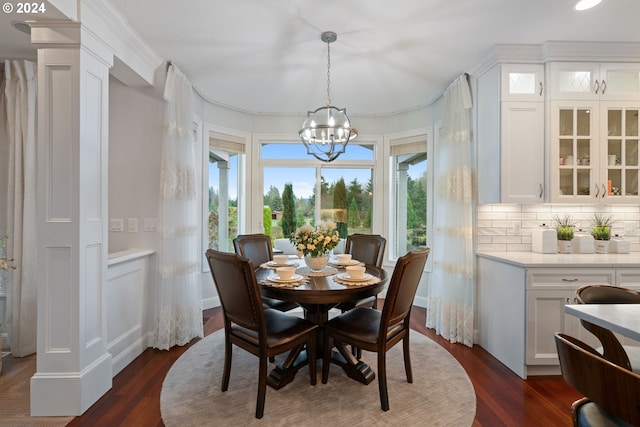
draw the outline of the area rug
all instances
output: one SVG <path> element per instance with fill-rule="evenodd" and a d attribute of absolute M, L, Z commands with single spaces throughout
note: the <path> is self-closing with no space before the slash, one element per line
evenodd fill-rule
<path fill-rule="evenodd" d="M 473 385 L 462 367 L 444 348 L 418 332 L 411 331 L 411 354 L 414 383 L 407 384 L 402 355 L 402 345 L 398 344 L 387 353 L 387 376 L 390 410 L 384 413 L 380 407 L 377 377 L 367 386 L 348 378 L 338 366 L 332 364 L 328 384 L 321 383 L 321 363 L 318 364 L 318 382 L 316 387 L 309 385 L 308 367 L 301 368 L 293 382 L 278 390 L 267 387 L 264 417 L 260 420 L 255 418 L 258 361 L 256 357 L 235 346 L 228 392 L 220 392 L 224 355 L 224 333 L 220 330 L 198 342 L 183 354 L 172 366 L 163 383 L 160 402 L 162 418 L 166 426 L 254 426 L 388 426 L 392 425 L 413 426 L 470 426 L 475 418 L 476 401 Z M 376 373 L 376 353 L 363 352 L 363 358 Z"/>
<path fill-rule="evenodd" d="M 30 416 L 30 380 L 36 371 L 36 354 L 22 358 L 15 358 L 10 355 L 3 358 L 3 366 L 2 375 L 0 375 L 0 426 L 22 427 L 33 426 L 66 426 L 69 422 L 73 420 L 73 417 L 34 417 Z"/>

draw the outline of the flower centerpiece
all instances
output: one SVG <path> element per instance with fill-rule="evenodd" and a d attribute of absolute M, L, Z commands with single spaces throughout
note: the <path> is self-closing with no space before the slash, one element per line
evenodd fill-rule
<path fill-rule="evenodd" d="M 298 251 L 298 257 L 304 256 L 305 261 L 310 268 L 315 271 L 321 270 L 328 262 L 329 256 L 329 252 L 337 246 L 340 240 L 340 236 L 335 224 L 329 221 L 320 223 L 316 228 L 309 225 L 303 225 L 291 234 L 290 240 L 295 246 Z"/>
<path fill-rule="evenodd" d="M 574 234 L 575 223 L 570 214 L 562 217 L 558 216 L 555 218 L 556 226 L 558 248 L 558 252 L 563 253 L 572 253 L 572 241 Z"/>

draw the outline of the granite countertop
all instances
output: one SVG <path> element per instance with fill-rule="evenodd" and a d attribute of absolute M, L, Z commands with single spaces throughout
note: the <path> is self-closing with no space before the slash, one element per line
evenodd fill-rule
<path fill-rule="evenodd" d="M 598 254 L 594 253 L 588 254 L 546 254 L 531 252 L 477 252 L 476 256 L 502 262 L 525 268 L 542 267 L 560 267 L 564 268 L 577 267 L 588 267 L 614 268 L 619 267 L 640 268 L 640 253 L 636 252 L 632 252 L 628 254 Z"/>

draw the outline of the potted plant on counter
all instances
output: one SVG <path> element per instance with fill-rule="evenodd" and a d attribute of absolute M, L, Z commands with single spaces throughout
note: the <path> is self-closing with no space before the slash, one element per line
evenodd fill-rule
<path fill-rule="evenodd" d="M 608 253 L 609 243 L 611 236 L 611 227 L 613 223 L 610 216 L 607 216 L 599 214 L 594 214 L 593 220 L 593 224 L 591 233 L 595 240 L 595 253 Z"/>
<path fill-rule="evenodd" d="M 572 253 L 572 240 L 574 236 L 574 232 L 575 222 L 570 215 L 566 215 L 562 217 L 558 216 L 555 218 L 556 226 L 557 237 L 558 251 L 560 253 Z"/>

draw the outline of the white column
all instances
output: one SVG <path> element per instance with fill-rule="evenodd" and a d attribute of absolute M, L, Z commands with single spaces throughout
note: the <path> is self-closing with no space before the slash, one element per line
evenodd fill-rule
<path fill-rule="evenodd" d="M 408 176 L 408 164 L 404 163 L 399 163 L 397 170 L 397 174 L 396 203 L 396 231 L 397 249 L 396 254 L 399 255 L 406 253 L 408 247 L 407 242 L 407 214 L 408 208 L 407 204 L 408 194 L 407 184 Z"/>
<path fill-rule="evenodd" d="M 219 235 L 218 239 L 219 245 L 219 250 L 223 251 L 227 251 L 234 248 L 228 248 L 229 207 L 229 187 L 228 183 L 229 165 L 228 161 L 220 160 L 216 162 L 219 172 L 219 189 L 218 218 L 218 231 Z"/>
<path fill-rule="evenodd" d="M 31 379 L 31 414 L 35 416 L 63 416 L 80 415 L 112 387 L 112 359 L 107 350 L 105 292 L 107 258 L 108 172 L 108 116 L 109 70 L 114 57 L 110 49 L 79 23 L 38 23 L 32 30 L 32 41 L 38 48 L 38 175 L 37 179 L 38 263 L 38 312 L 37 371 Z"/>

